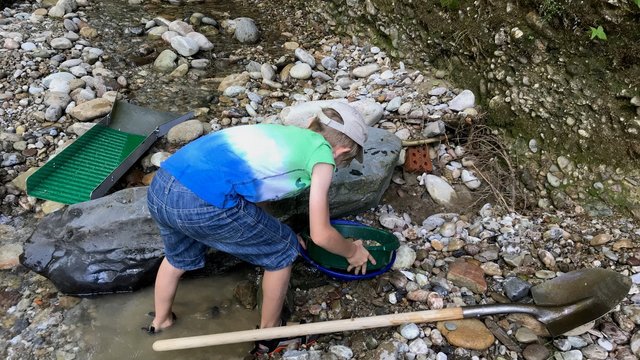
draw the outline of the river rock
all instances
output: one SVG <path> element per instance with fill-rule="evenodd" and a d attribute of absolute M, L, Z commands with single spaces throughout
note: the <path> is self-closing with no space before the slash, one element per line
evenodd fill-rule
<path fill-rule="evenodd" d="M 631 338 L 630 343 L 631 350 L 634 354 L 640 358 L 640 331 L 636 331 Z"/>
<path fill-rule="evenodd" d="M 517 301 L 523 298 L 528 295 L 531 287 L 531 284 L 516 277 L 512 277 L 504 281 L 503 286 L 504 291 L 508 298 L 512 301 Z"/>
<path fill-rule="evenodd" d="M 177 51 L 181 55 L 187 57 L 191 56 L 195 54 L 199 51 L 198 43 L 194 40 L 190 38 L 183 36 L 176 36 L 171 39 L 171 45 L 173 49 Z"/>
<path fill-rule="evenodd" d="M 338 360 L 348 360 L 352 358 L 353 357 L 353 353 L 352 349 L 346 346 L 342 345 L 332 345 L 329 349 L 329 353 L 333 354 Z"/>
<path fill-rule="evenodd" d="M 478 266 L 469 262 L 459 259 L 450 264 L 448 273 L 446 278 L 457 286 L 463 287 L 467 288 L 475 293 L 484 293 L 487 289 L 487 284 L 484 278 L 484 271 Z"/>
<path fill-rule="evenodd" d="M 392 267 L 394 269 L 399 270 L 411 268 L 416 258 L 416 253 L 413 249 L 406 245 L 401 245 L 396 252 L 396 259 Z"/>
<path fill-rule="evenodd" d="M 20 254 L 23 252 L 23 247 L 19 244 L 8 244 L 0 246 L 0 270 L 6 270 L 14 268 L 20 264 L 19 259 Z"/>
<path fill-rule="evenodd" d="M 481 181 L 471 172 L 465 169 L 463 169 L 461 175 L 461 179 L 463 182 L 469 189 L 474 190 L 480 187 L 481 185 Z"/>
<path fill-rule="evenodd" d="M 253 19 L 243 17 L 235 19 L 236 25 L 234 35 L 237 40 L 242 43 L 249 44 L 255 43 L 259 40 L 260 34 L 258 29 Z"/>
<path fill-rule="evenodd" d="M 231 74 L 225 77 L 222 81 L 218 87 L 218 91 L 223 92 L 225 91 L 225 89 L 231 86 L 245 86 L 250 79 L 250 75 L 247 72 L 239 74 Z"/>
<path fill-rule="evenodd" d="M 437 120 L 439 121 L 431 122 L 427 123 L 424 128 L 422 132 L 423 136 L 427 137 L 428 138 L 438 136 L 444 134 L 446 130 L 445 124 L 443 121 Z"/>
<path fill-rule="evenodd" d="M 82 295 L 131 291 L 150 284 L 153 280 L 163 256 L 163 246 L 155 223 L 149 215 L 146 204 L 146 186 L 126 189 L 105 197 L 72 205 L 43 218 L 32 235 L 24 246 L 24 252 L 20 259 L 21 263 L 28 268 L 50 279 L 61 292 L 74 295 Z M 239 260 L 221 253 L 208 257 L 207 271 L 211 273 L 223 272 L 239 264 Z"/>
<path fill-rule="evenodd" d="M 197 44 L 200 50 L 202 50 L 206 51 L 211 50 L 214 48 L 214 44 L 210 41 L 208 40 L 206 36 L 200 33 L 196 32 L 191 32 L 186 35 L 186 37 L 191 39 L 195 41 Z"/>
<path fill-rule="evenodd" d="M 475 96 L 472 91 L 468 90 L 464 90 L 450 101 L 448 105 L 451 110 L 457 111 L 461 111 L 467 108 L 473 107 L 475 104 Z"/>
<path fill-rule="evenodd" d="M 369 76 L 379 70 L 379 66 L 378 65 L 374 63 L 375 64 L 370 64 L 362 66 L 356 68 L 352 70 L 352 75 L 357 78 L 365 78 Z"/>
<path fill-rule="evenodd" d="M 433 175 L 427 174 L 426 177 L 423 177 L 424 183 L 429 194 L 434 201 L 439 204 L 445 206 L 451 206 L 453 201 L 455 200 L 457 196 L 455 191 L 448 182 L 440 177 Z"/>
<path fill-rule="evenodd" d="M 68 112 L 72 116 L 80 121 L 88 121 L 107 115 L 111 111 L 112 107 L 112 102 L 104 98 L 98 98 L 78 105 Z"/>
<path fill-rule="evenodd" d="M 69 39 L 65 38 L 55 38 L 50 41 L 50 44 L 53 49 L 60 50 L 70 49 L 73 45 L 73 44 Z"/>
<path fill-rule="evenodd" d="M 290 75 L 292 78 L 305 80 L 310 78 L 312 74 L 312 70 L 310 66 L 306 63 L 298 63 L 293 66 L 290 70 Z"/>
<path fill-rule="evenodd" d="M 170 72 L 174 70 L 176 66 L 175 62 L 177 58 L 177 54 L 170 50 L 166 49 L 158 56 L 154 62 L 154 67 L 158 70 L 164 72 Z"/>
<path fill-rule="evenodd" d="M 168 28 L 169 31 L 173 31 L 183 36 L 187 35 L 189 33 L 194 31 L 193 27 L 184 21 L 178 20 L 169 23 Z"/>
<path fill-rule="evenodd" d="M 401 325 L 399 329 L 400 334 L 406 339 L 408 340 L 412 340 L 416 338 L 420 335 L 420 328 L 414 323 L 409 323 L 407 324 Z"/>
<path fill-rule="evenodd" d="M 49 88 L 50 84 L 55 80 L 58 80 L 63 81 L 68 83 L 72 80 L 77 78 L 72 74 L 68 72 L 57 72 L 59 73 L 54 73 L 49 75 L 42 80 L 42 83 L 45 88 Z"/>
<path fill-rule="evenodd" d="M 203 135 L 204 131 L 204 127 L 201 121 L 195 119 L 183 122 L 171 128 L 167 134 L 167 139 L 170 143 L 175 144 L 185 144 Z"/>
<path fill-rule="evenodd" d="M 525 360 L 545 360 L 549 358 L 550 354 L 550 350 L 544 346 L 539 344 L 530 344 L 523 350 L 522 354 Z"/>
<path fill-rule="evenodd" d="M 466 319 L 468 320 L 463 320 L 439 322 L 437 326 L 438 329 L 451 345 L 473 350 L 484 350 L 490 347 L 493 343 L 495 339 L 493 335 L 485 325 L 480 321 L 476 319 Z"/>
<path fill-rule="evenodd" d="M 379 122 L 384 114 L 384 107 L 373 99 L 364 99 L 349 103 L 349 105 L 358 110 L 363 117 L 365 122 L 369 126 L 373 126 Z"/>
<path fill-rule="evenodd" d="M 294 51 L 294 56 L 299 60 L 304 63 L 308 64 L 312 68 L 316 66 L 316 61 L 314 57 L 302 48 L 296 48 Z"/>

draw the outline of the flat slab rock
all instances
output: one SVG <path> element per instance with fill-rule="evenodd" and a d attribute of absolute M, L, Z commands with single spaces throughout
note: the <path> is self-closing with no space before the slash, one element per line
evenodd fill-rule
<path fill-rule="evenodd" d="M 122 190 L 105 197 L 69 206 L 42 219 L 34 232 L 24 246 L 24 252 L 20 258 L 21 263 L 28 268 L 50 279 L 62 293 L 74 295 L 88 295 L 132 291 L 151 284 L 164 254 L 163 245 L 156 226 L 149 214 L 146 204 L 147 187 L 139 187 Z M 333 217 L 337 217 L 362 211 L 377 205 L 388 185 L 401 148 L 400 139 L 383 130 L 371 129 L 366 149 L 364 164 L 354 164 L 349 168 L 339 170 L 330 191 L 330 199 Z M 308 211 L 308 191 L 295 197 L 270 204 L 270 212 L 299 231 L 301 224 L 308 224 L 308 220 L 296 221 Z M 211 251 L 203 275 L 225 272 L 240 264 L 240 260 L 228 255 Z"/>

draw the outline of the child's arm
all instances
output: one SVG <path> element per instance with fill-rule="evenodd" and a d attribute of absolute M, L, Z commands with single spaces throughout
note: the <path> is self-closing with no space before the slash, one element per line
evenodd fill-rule
<path fill-rule="evenodd" d="M 356 274 L 361 273 L 366 273 L 366 265 L 368 259 L 375 265 L 375 260 L 364 247 L 361 240 L 350 242 L 345 239 L 331 226 L 330 221 L 328 192 L 333 176 L 333 165 L 325 163 L 319 163 L 314 166 L 312 173 L 309 204 L 310 232 L 311 239 L 318 245 L 331 252 L 345 257 L 349 263 L 348 271 L 354 269 Z"/>

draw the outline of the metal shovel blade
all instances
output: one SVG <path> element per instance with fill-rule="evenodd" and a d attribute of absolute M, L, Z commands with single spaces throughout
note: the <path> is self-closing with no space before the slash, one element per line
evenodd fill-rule
<path fill-rule="evenodd" d="M 614 271 L 600 268 L 592 268 L 573 271 L 535 286 L 531 290 L 533 298 L 537 306 L 542 307 L 549 306 L 550 313 L 538 319 L 545 324 L 551 335 L 556 336 L 601 317 L 614 308 L 628 293 L 631 287 L 631 279 Z"/>

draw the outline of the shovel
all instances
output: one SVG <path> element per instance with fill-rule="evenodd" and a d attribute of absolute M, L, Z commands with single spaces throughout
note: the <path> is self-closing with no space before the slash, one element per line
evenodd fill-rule
<path fill-rule="evenodd" d="M 531 315 L 544 324 L 552 336 L 557 336 L 600 317 L 614 308 L 629 292 L 631 285 L 631 279 L 611 270 L 594 268 L 573 271 L 535 286 L 531 290 L 535 304 L 496 304 L 451 308 L 338 320 L 270 328 L 161 340 L 155 341 L 152 348 L 156 351 L 165 351 L 288 337 L 367 329 L 400 325 L 404 323 L 421 323 L 472 318 L 499 314 L 522 313 Z"/>

